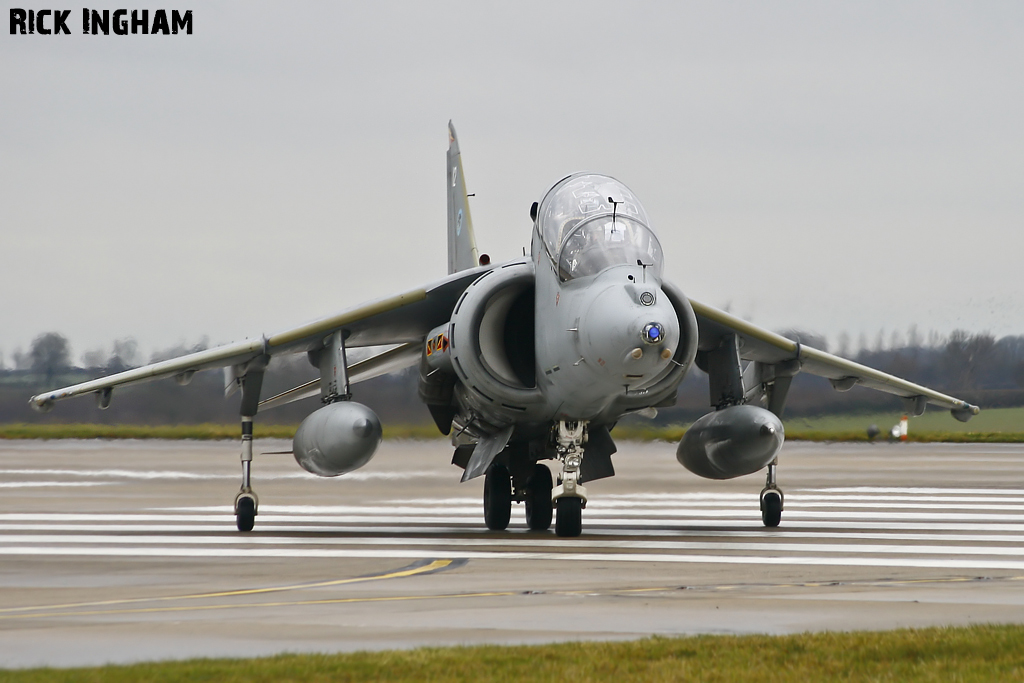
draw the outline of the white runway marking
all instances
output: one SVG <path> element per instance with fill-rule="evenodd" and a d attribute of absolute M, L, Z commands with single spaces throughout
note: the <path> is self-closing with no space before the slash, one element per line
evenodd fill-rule
<path fill-rule="evenodd" d="M 730 530 L 729 538 L 762 538 L 856 540 L 879 540 L 999 543 L 1024 543 L 1024 534 L 993 534 L 983 533 L 961 534 L 939 533 L 880 533 L 848 531 L 791 531 L 782 528 L 771 531 L 759 530 Z M 179 532 L 199 535 L 205 533 L 235 533 L 230 520 L 224 517 L 213 524 L 102 524 L 0 523 L 0 532 L 16 531 L 96 533 L 131 532 Z M 407 534 L 411 531 L 421 534 L 447 535 L 465 533 L 468 526 L 387 526 L 377 525 L 372 527 L 331 525 L 329 530 L 322 526 L 297 525 L 265 520 L 261 518 L 259 533 L 292 535 L 301 534 Z M 587 536 L 621 536 L 622 530 L 604 525 L 587 528 Z M 673 533 L 687 537 L 722 537 L 722 531 L 680 529 Z M 632 528 L 628 532 L 631 537 L 666 536 L 665 530 Z M 573 540 L 565 543 L 574 544 L 580 542 Z"/>
<path fill-rule="evenodd" d="M 61 548 L 45 546 L 0 547 L 0 555 L 61 556 L 183 557 L 256 558 L 366 558 L 433 559 L 440 556 L 451 559 L 506 560 L 512 559 L 556 561 L 704 563 L 714 564 L 860 566 L 955 569 L 960 570 L 1024 570 L 1024 561 L 846 557 L 712 555 L 616 553 L 555 553 L 445 550 L 441 552 L 415 549 L 391 549 L 265 548 L 210 548 L 206 547 L 186 548 L 173 547 L 159 548 L 92 547 Z"/>
<path fill-rule="evenodd" d="M 724 492 L 614 494 L 593 497 L 584 513 L 584 535 L 577 539 L 558 539 L 552 534 L 525 532 L 521 506 L 516 506 L 509 532 L 487 532 L 483 525 L 480 501 L 474 496 L 385 499 L 363 504 L 313 505 L 262 505 L 254 533 L 235 532 L 232 508 L 228 505 L 141 509 L 136 513 L 61 513 L 33 512 L 0 514 L 0 556 L 287 558 L 444 558 L 608 562 L 638 562 L 907 567 L 961 570 L 1024 570 L 1024 490 L 987 488 L 837 487 L 787 491 L 783 525 L 777 529 L 763 529 L 754 494 Z M 134 480 L 219 480 L 222 475 L 119 469 L 98 470 L 13 468 L 0 471 L 0 477 L 26 477 L 25 481 L 0 481 L 3 488 L 81 487 L 115 485 Z M 401 479 L 438 475 L 434 472 L 365 472 L 363 479 Z M 301 473 L 273 475 L 267 478 L 316 478 Z"/>
<path fill-rule="evenodd" d="M 148 471 L 117 469 L 94 469 L 90 470 L 13 468 L 0 470 L 0 478 L 12 475 L 25 476 L 35 476 L 46 475 L 54 477 L 103 478 L 134 480 L 237 480 L 237 474 L 204 474 L 192 472 L 157 470 Z M 437 478 L 451 475 L 436 471 L 403 471 L 399 472 L 372 471 L 347 473 L 344 478 L 349 481 L 394 480 Z M 260 478 L 266 480 L 281 480 L 300 479 L 312 481 L 325 481 L 325 478 L 302 471 L 283 473 L 263 473 Z"/>
<path fill-rule="evenodd" d="M 705 551 L 853 553 L 870 555 L 903 553 L 917 555 L 975 555 L 1024 557 L 1024 548 L 1009 546 L 983 546 L 979 547 L 916 545 L 787 543 L 770 542 L 752 543 L 612 540 L 574 539 L 499 538 L 482 536 L 471 538 L 375 538 L 357 537 L 316 539 L 316 544 L 331 546 L 404 545 L 448 548 L 457 547 L 494 547 L 574 549 L 578 548 L 648 550 L 698 550 Z M 89 534 L 63 535 L 0 535 L 0 553 L 23 544 L 60 544 L 83 545 L 99 544 L 122 545 L 223 545 L 228 546 L 309 545 L 308 539 L 292 537 L 242 536 L 148 536 L 144 535 L 122 536 Z"/>
<path fill-rule="evenodd" d="M 55 481 L 18 481 L 14 482 L 0 482 L 0 488 L 61 488 L 86 487 L 110 485 L 116 482 L 77 482 Z"/>

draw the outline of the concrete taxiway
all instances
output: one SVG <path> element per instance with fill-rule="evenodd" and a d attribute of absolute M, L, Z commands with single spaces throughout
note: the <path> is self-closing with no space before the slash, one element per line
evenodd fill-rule
<path fill-rule="evenodd" d="M 237 533 L 230 505 L 240 481 L 237 443 L 60 441 L 0 443 L 0 667 L 63 666 L 202 656 L 244 656 L 468 643 L 517 643 L 701 633 L 769 633 L 1024 621 L 1024 445 L 787 444 L 780 460 L 779 481 L 787 496 L 782 527 L 763 529 L 756 501 L 763 475 L 721 482 L 698 479 L 677 464 L 672 444 L 621 443 L 614 459 L 618 477 L 588 484 L 590 498 L 580 539 L 528 532 L 519 507 L 507 532 L 488 532 L 482 523 L 480 479 L 462 485 L 445 442 L 386 442 L 366 469 L 335 479 L 320 479 L 299 470 L 289 455 L 258 455 L 290 448 L 289 442 L 257 440 L 253 481 L 261 502 L 254 533 Z"/>

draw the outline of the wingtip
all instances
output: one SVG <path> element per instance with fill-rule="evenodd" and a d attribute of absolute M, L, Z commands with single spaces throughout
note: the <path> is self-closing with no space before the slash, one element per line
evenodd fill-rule
<path fill-rule="evenodd" d="M 966 422 L 976 415 L 980 414 L 980 407 L 971 404 L 964 403 L 963 407 L 951 409 L 952 416 L 957 420 L 961 422 Z"/>
<path fill-rule="evenodd" d="M 44 413 L 48 412 L 53 409 L 54 405 L 53 399 L 44 395 L 34 395 L 29 400 L 30 407 L 37 412 Z"/>

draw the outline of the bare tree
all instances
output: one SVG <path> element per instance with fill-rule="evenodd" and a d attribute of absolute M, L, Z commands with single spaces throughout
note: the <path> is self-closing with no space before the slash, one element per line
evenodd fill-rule
<path fill-rule="evenodd" d="M 905 344 L 903 338 L 902 331 L 897 328 L 892 331 L 890 338 L 889 348 L 895 350 L 904 348 Z"/>
<path fill-rule="evenodd" d="M 29 353 L 32 370 L 45 374 L 47 385 L 51 384 L 57 372 L 70 367 L 70 350 L 68 341 L 62 334 L 51 332 L 39 335 L 33 341 Z"/>
<path fill-rule="evenodd" d="M 840 357 L 849 358 L 853 357 L 851 354 L 851 349 L 850 347 L 851 341 L 849 333 L 844 330 L 840 334 L 838 338 L 838 349 L 837 353 Z"/>
<path fill-rule="evenodd" d="M 857 354 L 858 356 L 862 354 L 868 350 L 868 342 L 866 334 L 863 332 L 861 332 L 858 338 L 857 347 Z"/>
<path fill-rule="evenodd" d="M 917 350 L 922 345 L 922 338 L 919 332 L 917 324 L 911 324 L 908 329 L 907 340 L 907 346 Z"/>
<path fill-rule="evenodd" d="M 112 353 L 107 363 L 107 368 L 112 371 L 121 371 L 127 368 L 139 365 L 140 357 L 136 340 L 131 337 L 125 337 L 114 341 Z"/>
<path fill-rule="evenodd" d="M 159 349 L 153 352 L 150 358 L 150 363 L 158 362 L 205 350 L 209 347 L 209 338 L 204 336 L 195 344 L 190 347 L 183 341 L 174 346 L 163 349 Z"/>
<path fill-rule="evenodd" d="M 972 389 L 976 387 L 976 382 L 982 366 L 990 362 L 994 356 L 995 344 L 995 339 L 992 335 L 987 333 L 971 334 L 964 330 L 955 330 L 950 336 L 943 354 L 943 364 L 947 373 L 953 380 L 955 389 Z"/>
<path fill-rule="evenodd" d="M 14 369 L 21 370 L 28 370 L 31 366 L 31 359 L 29 354 L 24 353 L 20 348 L 16 348 L 12 355 L 12 360 L 14 364 Z"/>
<path fill-rule="evenodd" d="M 98 368 L 104 366 L 108 357 L 106 352 L 102 347 L 94 349 L 82 353 L 81 360 L 83 367 L 88 368 Z"/>

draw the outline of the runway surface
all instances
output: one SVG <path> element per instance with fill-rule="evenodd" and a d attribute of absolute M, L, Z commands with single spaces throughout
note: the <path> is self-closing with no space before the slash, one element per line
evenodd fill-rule
<path fill-rule="evenodd" d="M 387 442 L 367 468 L 334 480 L 303 473 L 287 455 L 257 455 L 253 476 L 261 507 L 252 534 L 237 533 L 230 505 L 239 483 L 238 446 L 232 443 L 57 441 L 0 443 L 0 666 L 73 665 L 201 656 L 248 656 L 290 651 L 333 651 L 466 643 L 509 643 L 632 638 L 655 634 L 785 632 L 1024 621 L 1024 447 L 1017 445 L 880 444 L 858 445 L 787 444 L 780 460 L 780 484 L 787 494 L 781 528 L 763 529 L 757 505 L 763 474 L 722 482 L 700 480 L 677 465 L 672 444 L 622 443 L 615 459 L 618 477 L 591 483 L 582 537 L 571 540 L 526 530 L 520 506 L 507 533 L 486 531 L 480 501 L 482 479 L 461 485 L 444 442 Z M 257 452 L 287 450 L 289 442 L 257 441 Z"/>

